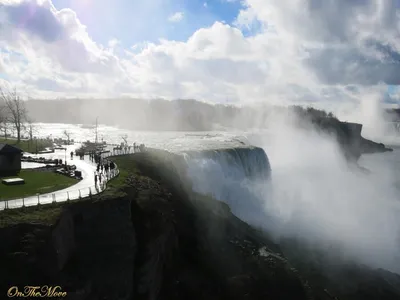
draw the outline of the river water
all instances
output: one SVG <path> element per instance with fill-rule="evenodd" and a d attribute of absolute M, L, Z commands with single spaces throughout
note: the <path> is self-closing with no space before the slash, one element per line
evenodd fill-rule
<path fill-rule="evenodd" d="M 265 131 L 224 131 L 202 132 L 157 132 L 133 131 L 102 125 L 98 125 L 98 141 L 103 140 L 111 144 L 119 144 L 124 140 L 121 138 L 126 136 L 129 144 L 138 143 L 143 143 L 149 147 L 161 149 L 174 152 L 183 152 L 189 150 L 197 150 L 226 148 L 242 146 L 243 142 L 262 147 L 266 152 L 271 161 L 272 166 L 279 166 L 278 161 L 285 161 L 283 165 L 288 165 L 287 160 L 289 156 L 291 160 L 298 160 L 296 156 L 289 155 L 286 153 L 293 151 L 293 144 L 298 145 L 296 141 L 289 143 L 282 143 L 281 140 L 265 138 L 269 134 Z M 361 165 L 378 173 L 385 173 L 389 169 L 394 178 L 400 178 L 400 135 L 395 137 L 391 136 L 382 136 L 378 142 L 388 143 L 387 146 L 395 148 L 393 152 L 379 154 L 363 155 L 359 162 Z M 95 141 L 95 130 L 81 127 L 80 125 L 62 124 L 37 123 L 35 126 L 37 133 L 36 137 L 43 138 L 49 137 L 58 138 L 66 138 L 62 133 L 66 130 L 71 134 L 71 138 L 78 142 L 89 141 Z M 304 149 L 309 153 L 307 144 Z M 305 160 L 303 156 L 300 160 Z M 274 146 L 279 143 L 278 147 Z"/>

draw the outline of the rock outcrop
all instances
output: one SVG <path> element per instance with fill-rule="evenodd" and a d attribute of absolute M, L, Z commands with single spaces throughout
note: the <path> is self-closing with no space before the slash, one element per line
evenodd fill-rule
<path fill-rule="evenodd" d="M 317 128 L 321 130 L 330 134 L 334 135 L 338 142 L 342 150 L 345 157 L 350 161 L 358 161 L 358 160 L 362 154 L 378 153 L 394 151 L 390 148 L 387 148 L 384 144 L 375 142 L 364 138 L 361 134 L 363 125 L 356 123 L 342 122 L 336 119 L 332 118 L 325 118 L 314 122 Z"/>
<path fill-rule="evenodd" d="M 65 206 L 58 221 L 53 226 L 36 224 L 21 224 L 0 229 L 0 263 L 1 267 L 0 276 L 0 300 L 4 296 L 8 288 L 12 286 L 18 286 L 22 289 L 25 285 L 60 285 L 64 291 L 68 291 L 68 299 L 132 299 L 133 286 L 132 271 L 136 245 L 135 232 L 130 219 L 130 206 L 131 200 L 123 197 L 102 201 L 90 200 L 72 203 Z M 30 208 L 25 208 L 28 214 Z M 102 298 L 104 294 L 109 298 Z"/>
<path fill-rule="evenodd" d="M 1 290 L 4 291 L 9 287 L 15 285 L 49 284 L 58 276 L 65 266 L 75 249 L 74 225 L 70 214 L 66 211 L 64 211 L 55 225 L 50 226 L 39 224 L 19 224 L 0 229 L 0 254 L 1 276 Z"/>
<path fill-rule="evenodd" d="M 132 203 L 132 218 L 134 226 L 137 230 L 138 249 L 135 267 L 135 280 L 136 284 L 135 299 L 262 299 L 266 297 L 273 299 L 308 299 L 311 292 L 298 274 L 280 253 L 278 246 L 266 243 L 261 234 L 231 214 L 229 207 L 225 204 L 197 194 L 188 195 L 177 185 L 170 183 L 166 185 L 160 184 L 160 179 L 145 181 L 133 176 L 130 183 L 130 195 L 136 195 Z M 149 169 L 147 175 L 153 171 Z"/>

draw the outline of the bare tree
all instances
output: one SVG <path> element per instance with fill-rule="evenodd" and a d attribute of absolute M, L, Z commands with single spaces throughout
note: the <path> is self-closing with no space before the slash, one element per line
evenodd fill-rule
<path fill-rule="evenodd" d="M 29 152 L 33 153 L 34 147 L 35 142 L 34 141 L 34 136 L 38 133 L 38 129 L 37 125 L 34 124 L 33 120 L 29 119 L 28 119 L 26 124 L 25 131 L 28 134 L 29 138 L 28 146 L 29 148 Z M 36 138 L 36 154 L 38 151 L 38 141 Z"/>
<path fill-rule="evenodd" d="M 34 137 L 34 135 L 38 132 L 36 126 L 35 126 L 33 121 L 29 119 L 28 121 L 27 119 L 27 122 L 26 131 L 29 137 L 30 141 L 32 141 Z"/>
<path fill-rule="evenodd" d="M 68 146 L 69 144 L 70 146 L 71 134 L 69 131 L 65 130 L 63 132 L 64 135 L 67 139 Z"/>
<path fill-rule="evenodd" d="M 0 130 L 2 131 L 4 139 L 7 139 L 9 135 L 8 131 L 9 127 L 9 123 L 6 121 L 0 124 Z"/>
<path fill-rule="evenodd" d="M 24 102 L 21 98 L 17 92 L 16 88 L 10 90 L 6 90 L 0 87 L 0 98 L 4 103 L 8 122 L 10 122 L 14 128 L 17 134 L 17 141 L 19 142 L 21 139 L 21 133 L 25 128 L 25 121 L 27 121 L 27 110 Z"/>
<path fill-rule="evenodd" d="M 0 103 L 0 130 L 4 132 L 4 138 L 7 139 L 7 127 L 8 123 L 7 118 L 6 109 L 5 105 Z"/>

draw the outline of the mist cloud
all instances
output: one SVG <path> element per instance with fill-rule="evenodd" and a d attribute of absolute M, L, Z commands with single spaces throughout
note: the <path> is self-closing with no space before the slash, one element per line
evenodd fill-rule
<path fill-rule="evenodd" d="M 229 205 L 233 213 L 246 222 L 266 231 L 280 243 L 283 239 L 297 239 L 311 250 L 324 255 L 316 259 L 321 263 L 323 257 L 332 259 L 336 266 L 350 262 L 365 265 L 374 268 L 383 268 L 400 274 L 400 219 L 400 203 L 398 199 L 398 184 L 396 154 L 391 153 L 370 155 L 360 159 L 359 164 L 372 172 L 366 173 L 354 165 L 349 165 L 333 137 L 313 130 L 309 128 L 301 129 L 292 114 L 276 114 L 269 117 L 269 130 L 252 131 L 243 135 L 249 143 L 263 148 L 268 156 L 272 171 L 270 182 L 255 179 L 249 180 L 236 164 L 226 164 L 222 153 L 217 160 L 205 159 L 193 162 L 189 160 L 189 175 L 195 191 L 211 195 Z M 246 169 L 255 168 L 254 159 L 247 157 L 242 162 Z"/>
<path fill-rule="evenodd" d="M 253 142 L 263 147 L 270 158 L 272 170 L 272 182 L 268 190 L 262 189 L 259 193 L 262 198 L 267 220 L 272 217 L 280 224 L 271 231 L 280 238 L 285 237 L 296 237 L 318 249 L 323 249 L 328 255 L 367 265 L 374 268 L 383 268 L 400 273 L 399 253 L 400 245 L 400 222 L 398 218 L 400 211 L 396 174 L 393 165 L 395 157 L 388 155 L 384 157 L 378 154 L 367 159 L 362 158 L 359 164 L 372 170 L 369 175 L 355 169 L 350 168 L 344 160 L 335 141 L 331 137 L 296 128 L 288 121 L 283 118 L 281 122 L 275 120 L 274 135 L 261 135 Z"/>

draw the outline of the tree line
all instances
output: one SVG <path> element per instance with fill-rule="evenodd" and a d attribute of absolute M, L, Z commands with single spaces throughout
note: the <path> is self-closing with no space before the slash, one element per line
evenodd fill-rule
<path fill-rule="evenodd" d="M 103 124 L 112 126 L 116 125 L 130 130 L 179 131 L 207 131 L 222 128 L 245 129 L 257 127 L 261 128 L 268 127 L 276 115 L 282 114 L 286 115 L 288 110 L 295 113 L 302 119 L 310 120 L 316 125 L 328 122 L 336 125 L 338 121 L 332 113 L 310 107 L 293 106 L 289 107 L 282 107 L 265 104 L 254 106 L 241 106 L 218 104 L 211 104 L 191 99 L 179 99 L 171 101 L 160 99 L 147 100 L 130 98 L 101 99 L 30 100 L 21 102 L 16 92 L 11 92 L 2 97 L 9 114 L 13 121 L 9 121 L 13 126 L 18 138 L 18 133 L 24 132 L 24 124 L 30 124 L 21 122 L 19 115 L 26 116 L 29 109 L 29 115 L 39 122 L 48 123 L 55 123 L 84 124 L 93 125 L 95 119 L 100 118 Z M 68 135 L 63 134 L 69 139 Z"/>
<path fill-rule="evenodd" d="M 302 117 L 307 117 L 314 120 L 326 118 L 330 119 L 334 117 L 332 113 L 327 112 L 313 108 L 276 106 L 265 103 L 261 103 L 254 105 L 212 104 L 192 99 L 177 99 L 172 101 L 160 99 L 117 98 L 103 99 L 81 99 L 28 100 L 26 104 L 30 114 L 36 121 L 46 123 L 60 123 L 93 125 L 98 117 L 104 125 L 117 126 L 130 130 L 179 131 L 205 131 L 223 128 L 244 129 L 257 127 L 262 128 L 269 126 L 278 114 L 286 115 L 289 110 L 293 110 Z"/>

